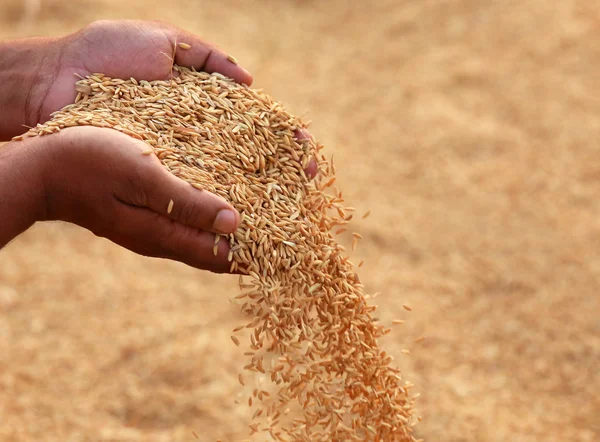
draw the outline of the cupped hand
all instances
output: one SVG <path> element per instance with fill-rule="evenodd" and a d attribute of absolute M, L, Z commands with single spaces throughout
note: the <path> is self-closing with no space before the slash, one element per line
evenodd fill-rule
<path fill-rule="evenodd" d="M 45 185 L 45 219 L 60 220 L 75 223 L 140 255 L 177 260 L 197 268 L 226 273 L 229 269 L 228 255 L 229 247 L 225 240 L 219 242 L 217 257 L 213 252 L 215 233 L 231 233 L 236 229 L 240 219 L 236 210 L 226 201 L 207 191 L 199 190 L 169 173 L 155 156 L 141 154 L 149 148 L 145 143 L 113 130 L 90 127 L 73 127 L 56 134 L 26 141 L 41 144 L 32 147 L 44 155 L 43 181 Z"/>
<path fill-rule="evenodd" d="M 75 83 L 79 77 L 84 77 L 94 73 L 101 73 L 114 78 L 145 80 L 166 80 L 173 74 L 173 64 L 194 68 L 200 71 L 220 73 L 241 83 L 251 86 L 253 79 L 249 72 L 233 61 L 226 53 L 195 35 L 168 23 L 151 21 L 115 20 L 105 20 L 95 22 L 75 33 L 58 40 L 54 46 L 55 57 L 53 72 L 47 79 L 48 84 L 32 100 L 35 123 L 42 123 L 50 119 L 50 114 L 73 102 L 76 97 Z M 310 178 L 317 174 L 317 164 L 313 159 L 305 171 Z M 309 132 L 300 128 L 296 133 L 298 139 L 310 138 Z"/>
<path fill-rule="evenodd" d="M 230 233 L 238 226 L 239 216 L 228 203 L 212 194 L 198 190 L 168 173 L 155 157 L 141 154 L 147 147 L 144 143 L 112 130 L 89 127 L 75 127 L 50 136 L 25 140 L 29 146 L 42 143 L 42 147 L 4 149 L 0 164 L 13 171 L 13 163 L 33 175 L 21 191 L 0 193 L 0 200 L 14 201 L 14 206 L 23 209 L 0 217 L 0 248 L 37 220 L 58 219 L 78 224 L 101 236 L 142 255 L 174 259 L 198 268 L 220 272 L 229 270 L 227 243 L 220 241 L 216 258 L 213 253 L 214 232 Z M 215 46 L 175 26 L 158 22 L 126 21 L 99 21 L 74 34 L 57 39 L 34 39 L 1 43 L 0 48 L 0 140 L 20 134 L 25 124 L 33 125 L 47 121 L 52 113 L 73 102 L 76 96 L 76 78 L 99 72 L 111 77 L 152 81 L 170 78 L 174 64 L 222 74 L 248 85 L 252 83 L 251 75 Z M 0 180 L 8 185 L 25 173 L 20 168 L 18 173 L 3 173 Z M 310 178 L 317 174 L 317 164 L 312 160 L 306 171 Z M 307 131 L 299 129 L 296 134 L 299 139 L 311 137 Z M 36 152 L 29 156 L 16 153 Z M 172 211 L 168 211 L 171 199 L 173 203 Z"/>
<path fill-rule="evenodd" d="M 85 76 L 95 73 L 102 73 L 110 77 L 127 79 L 132 77 L 138 80 L 164 80 L 171 77 L 173 64 L 184 66 L 211 73 L 218 72 L 248 86 L 252 83 L 252 76 L 243 68 L 230 60 L 228 55 L 213 45 L 188 32 L 167 23 L 151 21 L 104 20 L 95 22 L 75 33 L 60 39 L 57 45 L 57 61 L 54 67 L 54 72 L 45 94 L 39 101 L 39 121 L 46 121 L 51 113 L 73 102 L 76 96 L 74 85 L 77 76 Z"/>

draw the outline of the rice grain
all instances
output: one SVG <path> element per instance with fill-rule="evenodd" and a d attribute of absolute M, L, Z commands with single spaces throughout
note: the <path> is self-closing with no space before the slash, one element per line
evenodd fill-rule
<path fill-rule="evenodd" d="M 380 349 L 378 340 L 391 330 L 378 324 L 360 281 L 342 246 L 335 240 L 334 233 L 343 233 L 355 209 L 343 206 L 342 194 L 332 187 L 335 180 L 334 162 L 320 153 L 323 147 L 312 139 L 298 140 L 294 134 L 306 126 L 269 96 L 217 74 L 209 74 L 174 66 L 179 75 L 168 81 L 119 80 L 96 74 L 77 82 L 77 102 L 54 114 L 49 122 L 31 129 L 26 136 L 43 136 L 74 125 L 88 125 L 112 128 L 145 142 L 167 170 L 198 189 L 209 191 L 229 201 L 241 215 L 239 230 L 225 237 L 230 247 L 228 254 L 231 270 L 245 274 L 240 283 L 241 295 L 234 297 L 247 321 L 243 327 L 249 330 L 246 372 L 256 377 L 258 387 L 248 401 L 249 406 L 260 404 L 250 425 L 251 434 L 265 432 L 275 441 L 372 441 L 415 442 L 413 410 L 415 398 L 409 395 L 411 384 L 402 382 L 400 371 L 390 365 L 392 358 Z M 304 170 L 313 157 L 317 159 L 319 176 L 310 181 Z M 218 254 L 220 235 L 216 235 L 212 253 Z M 353 250 L 361 235 L 354 233 Z M 186 43 L 178 43 L 179 48 L 190 49 Z M 171 199 L 167 211 L 171 213 L 174 203 Z M 239 346 L 239 338 L 231 336 L 232 341 Z M 237 381 L 245 386 L 241 372 Z"/>

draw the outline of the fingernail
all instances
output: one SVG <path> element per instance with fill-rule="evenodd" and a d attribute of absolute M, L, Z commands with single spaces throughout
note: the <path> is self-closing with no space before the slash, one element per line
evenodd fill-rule
<path fill-rule="evenodd" d="M 311 159 L 306 169 L 305 170 L 306 175 L 310 178 L 308 179 L 313 179 L 318 173 L 318 167 L 317 162 L 313 159 Z"/>
<path fill-rule="evenodd" d="M 311 139 L 312 137 L 311 133 L 309 132 L 305 129 L 300 128 L 296 130 L 296 138 L 300 140 L 305 139 Z"/>
<path fill-rule="evenodd" d="M 229 233 L 233 232 L 236 228 L 237 224 L 237 218 L 234 212 L 228 209 L 225 209 L 218 212 L 213 224 L 213 230 L 220 233 Z"/>

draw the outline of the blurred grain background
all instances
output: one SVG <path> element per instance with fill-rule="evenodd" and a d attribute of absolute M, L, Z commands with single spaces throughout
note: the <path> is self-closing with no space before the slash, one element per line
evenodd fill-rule
<path fill-rule="evenodd" d="M 257 83 L 299 115 L 310 111 L 313 133 L 336 155 L 341 185 L 350 204 L 373 214 L 354 226 L 366 237 L 355 257 L 367 261 L 360 274 L 370 292 L 380 291 L 381 319 L 407 318 L 404 327 L 382 343 L 421 393 L 418 434 L 428 441 L 467 442 L 600 441 L 600 104 L 600 4 L 592 0 L 505 0 L 380 0 L 373 2 L 298 0 L 261 1 L 41 0 L 26 11 L 23 0 L 3 0 L 0 10 L 0 38 L 63 34 L 100 18 L 160 18 L 196 32 L 234 54 L 255 76 Z M 141 258 L 68 224 L 37 225 L 0 252 L 0 441 L 192 441 L 194 430 L 203 441 L 243 441 L 251 411 L 233 401 L 242 394 L 235 378 L 245 359 L 227 337 L 240 318 L 229 299 L 236 294 L 235 278 L 205 274 L 178 264 Z M 404 302 L 414 307 L 410 315 L 400 308 Z M 428 337 L 422 344 L 412 342 L 422 334 Z"/>

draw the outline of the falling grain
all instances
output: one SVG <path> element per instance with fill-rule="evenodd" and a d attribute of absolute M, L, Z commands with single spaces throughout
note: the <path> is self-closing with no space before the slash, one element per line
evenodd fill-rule
<path fill-rule="evenodd" d="M 217 257 L 221 237 L 231 249 L 217 258 L 230 260 L 230 270 L 246 274 L 239 284 L 244 293 L 234 297 L 248 321 L 233 330 L 249 329 L 249 349 L 243 354 L 249 359 L 244 368 L 248 376 L 260 376 L 260 383 L 272 381 L 272 390 L 259 384 L 248 404 L 262 404 L 255 414 L 256 422 L 250 425 L 251 432 L 268 431 L 276 441 L 376 441 L 413 442 L 413 407 L 415 399 L 408 394 L 409 388 L 377 341 L 391 330 L 378 325 L 374 306 L 369 305 L 365 294 L 356 270 L 334 235 L 344 233 L 355 209 L 344 206 L 341 192 L 334 188 L 335 170 L 331 161 L 321 154 L 322 146 L 312 139 L 296 140 L 295 135 L 305 124 L 264 93 L 235 83 L 219 74 L 209 74 L 175 66 L 179 74 L 168 81 L 139 82 L 134 79 L 114 80 L 102 75 L 95 75 L 77 82 L 77 102 L 55 114 L 49 122 L 31 129 L 26 136 L 42 136 L 66 127 L 85 125 L 112 128 L 145 142 L 167 170 L 199 189 L 214 193 L 232 204 L 242 216 L 236 233 L 215 236 L 213 252 Z M 320 175 L 311 182 L 303 171 L 312 159 L 316 159 Z M 294 402 L 298 405 L 302 417 L 283 423 Z M 352 247 L 354 251 L 361 235 L 354 232 Z M 180 49 L 190 49 L 190 44 L 178 43 Z M 166 212 L 171 213 L 174 203 L 171 199 Z M 240 372 L 238 379 L 242 387 L 246 384 Z M 232 335 L 232 341 L 240 346 L 239 338 Z"/>

